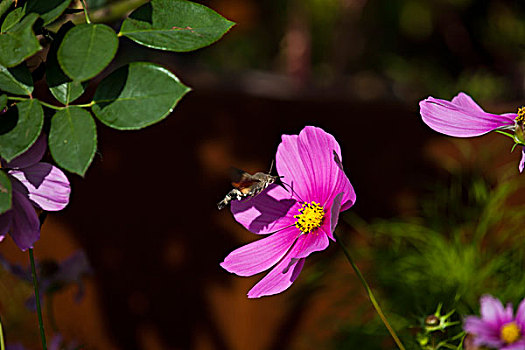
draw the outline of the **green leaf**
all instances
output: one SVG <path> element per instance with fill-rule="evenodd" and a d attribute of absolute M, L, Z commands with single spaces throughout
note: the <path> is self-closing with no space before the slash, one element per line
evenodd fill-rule
<path fill-rule="evenodd" d="M 25 6 L 27 13 L 33 12 L 38 13 L 43 20 L 45 25 L 49 24 L 59 17 L 68 7 L 72 0 L 44 0 L 46 1 L 38 0 L 28 0 Z"/>
<path fill-rule="evenodd" d="M 57 100 L 66 105 L 74 101 L 83 94 L 87 86 L 87 82 L 72 81 L 61 69 L 57 59 L 57 51 L 67 31 L 74 27 L 73 22 L 68 22 L 62 25 L 49 49 L 46 62 L 46 80 L 50 90 L 53 95 Z"/>
<path fill-rule="evenodd" d="M 4 171 L 0 171 L 0 214 L 2 214 L 9 210 L 11 208 L 12 200 L 12 191 L 10 179 Z"/>
<path fill-rule="evenodd" d="M 30 72 L 24 63 L 12 68 L 7 68 L 1 65 L 0 66 L 0 90 L 6 92 L 18 95 L 30 95 L 33 90 L 33 82 L 32 77 Z"/>
<path fill-rule="evenodd" d="M 159 49 L 180 52 L 192 51 L 209 45 L 220 39 L 234 24 L 214 11 L 202 5 L 184 0 L 154 0 L 138 8 L 123 23 L 120 33 L 134 41 L 145 46 Z"/>
<path fill-rule="evenodd" d="M 0 155 L 8 162 L 26 151 L 36 140 L 40 134 L 43 124 L 43 110 L 37 99 L 32 99 L 17 103 L 16 108 L 9 108 L 6 113 L 0 115 Z"/>
<path fill-rule="evenodd" d="M 51 121 L 51 126 L 49 134 L 49 148 L 52 156 L 59 166 L 69 171 L 83 176 L 91 163 L 95 155 L 97 139 L 95 122 L 89 112 L 79 107 L 72 106 L 67 108 L 60 110 L 54 115 Z"/>
<path fill-rule="evenodd" d="M 177 102 L 191 89 L 180 82 L 176 76 L 165 68 L 151 63 L 135 62 L 120 68 L 109 75 L 100 83 L 95 93 L 93 110 L 97 118 L 107 125 L 120 130 L 139 129 L 155 123 L 163 119 L 170 114 Z"/>
<path fill-rule="evenodd" d="M 11 5 L 14 1 L 15 0 L 0 0 L 0 17 L 2 17 L 5 12 L 9 9 Z"/>
<path fill-rule="evenodd" d="M 38 40 L 33 32 L 32 27 L 38 17 L 36 13 L 31 13 L 5 33 L 0 34 L 0 65 L 8 67 L 12 67 L 17 65 L 40 50 L 41 48 Z"/>
<path fill-rule="evenodd" d="M 8 100 L 7 97 L 7 95 L 3 94 L 4 95 L 0 95 L 0 114 L 6 108 Z"/>
<path fill-rule="evenodd" d="M 109 26 L 102 24 L 82 24 L 73 28 L 67 32 L 57 52 L 58 61 L 63 71 L 72 79 L 78 81 L 84 81 L 94 77 L 104 69 L 112 60 L 116 52 L 118 45 L 118 39 L 115 32 Z"/>
<path fill-rule="evenodd" d="M 2 24 L 0 31 L 3 33 L 10 29 L 16 24 L 20 21 L 25 14 L 24 8 L 20 7 L 19 7 L 8 13 L 3 23 Z"/>

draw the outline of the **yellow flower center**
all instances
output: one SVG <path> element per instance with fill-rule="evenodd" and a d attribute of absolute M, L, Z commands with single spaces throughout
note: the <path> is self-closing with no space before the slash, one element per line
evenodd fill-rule
<path fill-rule="evenodd" d="M 300 214 L 294 216 L 297 220 L 294 225 L 301 230 L 305 234 L 309 233 L 321 226 L 325 213 L 324 208 L 317 203 L 312 201 L 311 203 L 303 203 L 302 207 L 298 210 Z"/>
<path fill-rule="evenodd" d="M 521 335 L 521 333 L 520 329 L 516 323 L 515 322 L 511 322 L 506 324 L 501 328 L 500 332 L 500 336 L 503 341 L 508 344 L 511 344 L 515 342 L 520 339 Z"/>
<path fill-rule="evenodd" d="M 525 122 L 525 106 L 523 106 L 518 108 L 517 117 L 515 119 L 516 123 L 521 123 Z"/>

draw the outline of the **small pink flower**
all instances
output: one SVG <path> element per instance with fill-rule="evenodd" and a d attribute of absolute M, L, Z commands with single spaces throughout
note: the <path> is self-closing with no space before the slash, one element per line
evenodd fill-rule
<path fill-rule="evenodd" d="M 12 186 L 12 209 L 0 215 L 0 241 L 9 233 L 19 248 L 24 251 L 33 246 L 40 236 L 40 222 L 33 206 L 48 211 L 56 211 L 61 210 L 69 203 L 70 187 L 68 179 L 62 171 L 51 164 L 40 161 L 46 151 L 47 145 L 44 135 L 41 135 L 27 151 L 8 163 L 1 160 L 2 166 L 10 178 Z"/>
<path fill-rule="evenodd" d="M 297 135 L 283 135 L 276 156 L 276 166 L 282 181 L 290 187 L 289 192 L 278 185 L 272 185 L 254 198 L 232 202 L 231 209 L 235 219 L 253 233 L 267 235 L 266 237 L 244 246 L 230 253 L 220 265 L 225 269 L 240 276 L 250 276 L 271 269 L 247 294 L 250 299 L 279 293 L 289 288 L 301 271 L 306 259 L 312 252 L 326 250 L 330 239 L 334 240 L 333 232 L 336 226 L 340 212 L 348 209 L 355 203 L 356 197 L 353 187 L 342 169 L 340 147 L 334 137 L 317 127 L 307 126 Z"/>
<path fill-rule="evenodd" d="M 420 101 L 420 113 L 423 120 L 430 128 L 446 135 L 457 137 L 470 137 L 479 136 L 495 130 L 515 130 L 523 134 L 525 117 L 525 109 L 520 108 L 518 113 L 493 114 L 485 112 L 471 97 L 461 92 L 450 101 L 428 97 L 427 99 Z M 522 156 L 519 166 L 519 171 L 523 172 L 525 165 L 525 147 L 522 147 Z"/>
<path fill-rule="evenodd" d="M 508 303 L 505 309 L 499 300 L 489 295 L 485 295 L 480 299 L 481 309 L 481 318 L 474 316 L 466 316 L 464 324 L 464 330 L 474 336 L 473 342 L 475 346 L 486 346 L 500 350 L 525 350 L 525 298 L 520 304 L 514 317 L 512 304 Z"/>

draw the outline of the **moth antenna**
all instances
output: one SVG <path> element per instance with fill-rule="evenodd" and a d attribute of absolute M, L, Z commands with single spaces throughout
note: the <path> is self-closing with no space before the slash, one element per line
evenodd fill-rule
<path fill-rule="evenodd" d="M 274 161 L 273 158 L 270 166 L 270 171 L 269 169 L 268 174 L 271 174 L 273 167 Z"/>
<path fill-rule="evenodd" d="M 284 185 L 288 186 L 292 192 L 292 194 L 295 194 L 300 201 L 304 203 L 305 202 L 298 194 L 293 188 L 293 183 L 292 181 L 292 185 L 288 185 L 287 183 L 281 181 L 283 184 Z"/>

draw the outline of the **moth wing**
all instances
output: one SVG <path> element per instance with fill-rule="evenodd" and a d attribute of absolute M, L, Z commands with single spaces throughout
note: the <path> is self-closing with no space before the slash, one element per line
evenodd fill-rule
<path fill-rule="evenodd" d="M 231 170 L 232 185 L 243 193 L 246 194 L 250 192 L 250 187 L 259 182 L 259 180 L 248 173 L 242 170 L 232 167 Z"/>

